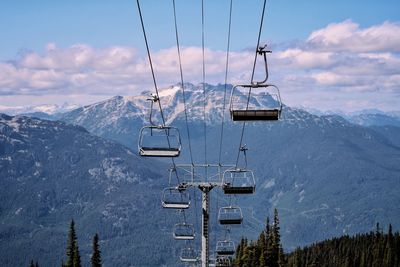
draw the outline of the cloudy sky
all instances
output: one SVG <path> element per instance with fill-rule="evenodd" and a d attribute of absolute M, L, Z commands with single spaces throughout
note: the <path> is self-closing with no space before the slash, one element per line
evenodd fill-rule
<path fill-rule="evenodd" d="M 0 5 L 0 31 L 2 35 L 0 45 L 0 109 L 33 105 L 70 103 L 80 105 L 89 104 L 116 95 L 135 95 L 144 90 L 153 90 L 137 8 L 135 0 L 102 1 L 98 0 L 37 0 L 33 1 L 13 0 L 1 0 Z M 309 0 L 268 0 L 262 40 L 267 43 L 273 51 L 269 58 L 270 81 L 280 87 L 283 101 L 289 105 L 324 110 L 337 109 L 347 111 L 376 108 L 386 111 L 400 110 L 400 2 L 396 0 L 341 0 L 331 1 Z M 172 0 L 140 0 L 155 68 L 157 82 L 161 88 L 180 82 L 178 60 L 174 34 Z M 249 83 L 262 4 L 262 0 L 233 0 L 232 35 L 228 83 Z M 230 0 L 205 0 L 206 83 L 223 83 L 225 70 L 225 54 Z M 181 44 L 184 78 L 186 82 L 201 83 L 202 52 L 201 47 L 201 0 L 176 0 Z"/>

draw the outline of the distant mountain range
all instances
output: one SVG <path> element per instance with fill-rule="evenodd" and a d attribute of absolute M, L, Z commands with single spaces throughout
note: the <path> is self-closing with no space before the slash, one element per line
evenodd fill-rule
<path fill-rule="evenodd" d="M 357 111 L 347 112 L 340 110 L 333 110 L 323 111 L 313 108 L 300 108 L 314 115 L 321 116 L 326 116 L 333 115 L 340 116 L 352 123 L 363 126 L 395 126 L 400 127 L 400 110 L 387 112 L 377 109 L 365 109 Z M 84 110 L 102 107 L 104 105 L 110 105 L 110 99 L 101 102 L 83 107 L 66 103 L 59 105 L 49 104 L 45 105 L 31 106 L 10 107 L 0 106 L 0 113 L 2 112 L 11 115 L 23 115 L 50 120 L 57 120 L 64 116 L 67 116 L 66 120 L 80 110 Z M 126 107 L 127 114 L 123 114 L 117 117 L 134 117 L 141 118 L 144 122 L 148 120 L 149 110 L 149 103 L 147 100 L 150 96 L 150 91 L 144 91 L 141 95 L 128 97 L 118 96 L 112 97 L 114 104 L 118 104 L 120 109 L 127 105 L 132 105 L 131 108 Z M 182 93 L 180 84 L 178 84 L 161 90 L 161 97 L 164 105 L 170 110 L 165 113 L 169 114 L 169 119 L 168 123 L 172 122 L 179 113 L 180 117 L 183 110 Z M 223 95 L 224 85 L 219 85 L 215 86 L 208 84 L 206 85 L 207 97 L 207 111 L 208 115 L 213 114 L 220 118 L 223 104 Z M 202 88 L 202 84 L 194 85 L 190 83 L 185 83 L 187 102 L 195 108 L 191 110 L 192 115 L 197 114 L 193 117 L 202 118 L 202 104 L 204 98 Z M 227 85 L 227 96 L 226 101 L 229 101 L 230 91 L 233 85 Z M 211 112 L 210 108 L 218 112 Z M 213 119 L 211 116 L 206 119 Z M 70 115 L 70 111 L 75 111 L 71 114 Z M 193 106 L 192 103 L 198 103 Z"/>
<path fill-rule="evenodd" d="M 20 106 L 14 107 L 4 106 L 0 106 L 0 113 L 5 113 L 11 115 L 24 115 L 35 116 L 40 118 L 43 117 L 47 119 L 54 118 L 58 118 L 59 114 L 70 111 L 79 107 L 76 105 L 72 105 L 65 103 L 61 105 L 53 104 L 48 104 L 32 106 Z"/>
<path fill-rule="evenodd" d="M 331 115 L 338 115 L 346 119 L 350 122 L 358 125 L 365 126 L 395 126 L 400 127 L 400 111 L 384 112 L 377 109 L 370 109 L 362 110 L 354 112 L 346 113 L 340 110 L 323 112 L 315 109 L 310 109 L 309 112 L 316 115 L 320 116 Z"/>
<path fill-rule="evenodd" d="M 245 128 L 244 141 L 248 148 L 248 167 L 254 170 L 257 182 L 255 195 L 234 198 L 234 202 L 241 206 L 245 215 L 243 226 L 232 230 L 232 236 L 235 240 L 244 235 L 256 238 L 266 217 L 271 214 L 272 209 L 276 207 L 280 213 L 282 238 L 285 249 L 290 249 L 344 233 L 352 234 L 371 230 L 377 221 L 383 224 L 393 223 L 394 229 L 400 229 L 400 189 L 398 185 L 400 174 L 400 128 L 392 125 L 353 123 L 337 115 L 314 115 L 301 109 L 296 109 L 284 106 L 282 121 L 275 122 L 249 122 Z M 22 117 L 4 117 L 1 122 L 7 126 L 0 131 L 1 143 L 13 144 L 10 136 L 19 134 L 19 130 L 11 125 L 26 125 L 33 132 L 41 130 L 47 139 L 38 145 L 31 147 L 32 154 L 42 150 L 47 153 L 64 155 L 63 149 L 72 155 L 72 159 L 62 157 L 45 168 L 60 171 L 50 177 L 58 177 L 68 182 L 74 170 L 81 170 L 79 181 L 84 181 L 87 185 L 77 190 L 88 191 L 90 196 L 98 194 L 113 184 L 112 177 L 117 176 L 113 171 L 104 170 L 104 159 L 118 157 L 120 164 L 145 178 L 150 170 L 152 179 L 133 191 L 143 194 L 144 202 L 152 208 L 145 214 L 145 204 L 137 209 L 139 221 L 132 221 L 131 216 L 116 216 L 111 218 L 127 218 L 121 229 L 128 235 L 139 230 L 158 235 L 173 224 L 168 211 L 158 218 L 162 223 L 155 225 L 150 221 L 141 221 L 159 207 L 159 200 L 146 197 L 160 192 L 166 181 L 162 182 L 167 174 L 165 164 L 169 161 L 156 161 L 136 157 L 139 128 L 148 123 L 149 110 L 148 91 L 139 96 L 131 97 L 117 96 L 107 100 L 64 113 L 59 118 L 62 122 L 52 122 Z M 201 163 L 205 162 L 203 98 L 201 85 L 185 84 L 187 108 L 194 161 Z M 207 147 L 207 162 L 218 162 L 224 89 L 223 85 L 207 85 L 206 119 Z M 188 143 L 183 105 L 181 86 L 176 85 L 161 91 L 161 102 L 167 122 L 180 128 L 183 146 L 182 155 L 177 159 L 177 163 L 189 163 Z M 230 121 L 229 114 L 226 110 L 222 150 L 222 163 L 232 164 L 236 160 L 242 124 Z M 18 179 L 29 180 L 36 167 L 30 163 L 25 167 L 17 167 L 26 159 L 20 158 L 18 148 L 6 152 L 0 151 L 0 155 L 16 173 L 18 169 L 27 170 L 12 180 L 17 184 Z M 135 187 L 134 181 L 112 192 L 114 199 L 123 199 L 122 203 L 115 200 L 113 208 L 117 210 L 136 200 L 135 194 L 129 195 L 130 186 Z M 227 205 L 228 199 L 216 188 L 211 199 L 215 214 L 217 201 L 220 205 Z M 10 200 L 1 207 L 1 211 L 9 209 L 14 212 L 23 204 L 22 200 L 14 207 Z M 94 185 L 89 184 L 98 173 L 107 182 Z M 74 185 L 57 182 L 48 178 L 58 190 Z M 105 199 L 93 199 L 93 207 L 106 207 Z M 96 220 L 96 216 L 89 215 L 95 210 L 80 215 L 83 221 Z M 11 187 L 5 198 L 13 198 L 19 187 Z M 42 139 L 39 135 L 23 141 L 28 145 Z M 28 223 L 28 218 L 39 216 L 31 213 L 21 223 L 21 227 Z M 62 130 L 68 138 L 56 135 L 55 127 Z M 68 215 L 60 228 L 65 236 Z M 104 249 L 112 249 L 122 237 L 117 235 L 112 246 Z M 78 168 L 73 164 L 75 156 L 80 159 Z M 72 205 L 68 212 L 75 212 L 77 205 Z M 98 149 L 89 153 L 87 146 Z M 117 231 L 113 221 L 110 231 Z M 125 252 L 119 250 L 117 254 L 121 258 Z M 98 228 L 110 227 L 106 222 Z M 214 220 L 213 233 L 218 229 Z M 28 189 L 35 185 L 27 184 L 24 188 Z M 171 262 L 160 256 L 160 261 Z M 24 232 L 29 233 L 34 228 L 29 228 Z M 56 190 L 55 197 L 62 193 Z M 142 255 L 140 250 L 134 255 Z M 114 235 L 105 235 L 111 239 Z M 107 141 L 96 136 L 111 140 Z"/>

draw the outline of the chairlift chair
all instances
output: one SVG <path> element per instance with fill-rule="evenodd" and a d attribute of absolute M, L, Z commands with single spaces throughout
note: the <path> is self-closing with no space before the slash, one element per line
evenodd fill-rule
<path fill-rule="evenodd" d="M 231 169 L 227 170 L 223 173 L 222 188 L 225 194 L 251 194 L 255 192 L 255 180 L 253 171 L 246 169 L 241 169 Z"/>
<path fill-rule="evenodd" d="M 151 125 L 149 126 L 145 126 L 141 128 L 139 137 L 138 148 L 140 156 L 153 157 L 176 157 L 180 155 L 181 147 L 181 141 L 180 134 L 178 128 L 170 126 L 162 126 Z"/>
<path fill-rule="evenodd" d="M 222 207 L 219 209 L 218 220 L 221 225 L 230 225 L 241 224 L 243 220 L 243 217 L 242 212 L 240 207 L 234 206 L 230 206 L 226 207 Z"/>
<path fill-rule="evenodd" d="M 195 237 L 194 227 L 193 224 L 181 223 L 174 225 L 174 230 L 173 235 L 174 239 L 179 240 L 193 240 Z"/>
<path fill-rule="evenodd" d="M 193 248 L 189 247 L 188 248 L 184 248 L 181 250 L 180 259 L 183 262 L 193 263 L 198 261 L 198 257 L 197 253 Z"/>
<path fill-rule="evenodd" d="M 254 83 L 256 84 L 244 85 L 237 85 L 232 88 L 230 100 L 230 113 L 233 121 L 275 121 L 279 119 L 282 111 L 282 104 L 279 90 L 277 86 L 270 84 L 262 84 Z"/>
<path fill-rule="evenodd" d="M 187 191 L 177 187 L 171 187 L 163 190 L 162 197 L 162 204 L 163 208 L 180 209 L 185 209 L 189 208 L 190 204 L 190 196 L 188 192 Z"/>
<path fill-rule="evenodd" d="M 235 245 L 233 241 L 229 240 L 221 240 L 223 241 L 218 241 L 216 247 L 216 254 L 219 255 L 231 255 L 235 254 Z"/>

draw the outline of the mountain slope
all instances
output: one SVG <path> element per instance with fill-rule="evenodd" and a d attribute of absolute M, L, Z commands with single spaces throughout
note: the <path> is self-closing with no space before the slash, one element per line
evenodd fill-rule
<path fill-rule="evenodd" d="M 171 241 L 170 228 L 175 220 L 172 213 L 164 212 L 160 206 L 160 192 L 167 183 L 163 169 L 167 167 L 160 163 L 140 158 L 123 146 L 90 134 L 82 127 L 68 125 L 62 122 L 47 121 L 20 116 L 14 118 L 0 113 L 0 256 L 0 266 L 27 266 L 31 259 L 38 260 L 41 266 L 58 266 L 65 255 L 68 225 L 72 217 L 75 220 L 82 260 L 86 266 L 89 261 L 92 236 L 98 231 L 101 242 L 102 257 L 106 266 L 157 266 L 167 263 L 175 262 L 178 248 L 165 245 Z"/>

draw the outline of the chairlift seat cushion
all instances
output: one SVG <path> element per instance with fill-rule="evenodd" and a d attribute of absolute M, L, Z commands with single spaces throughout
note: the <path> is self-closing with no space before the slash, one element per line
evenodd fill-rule
<path fill-rule="evenodd" d="M 222 225 L 228 225 L 237 224 L 241 224 L 242 222 L 242 218 L 238 218 L 232 219 L 227 218 L 225 219 L 219 219 L 219 223 Z"/>
<path fill-rule="evenodd" d="M 185 209 L 189 208 L 190 204 L 187 202 L 172 202 L 164 201 L 162 204 L 162 205 L 164 208 L 181 209 Z"/>
<path fill-rule="evenodd" d="M 179 240 L 194 240 L 195 236 L 193 235 L 175 235 L 174 233 L 174 239 Z"/>
<path fill-rule="evenodd" d="M 140 150 L 140 154 L 141 156 L 156 157 L 175 157 L 179 156 L 180 152 L 180 149 L 176 148 L 163 148 L 145 147 L 141 147 Z"/>
<path fill-rule="evenodd" d="M 231 110 L 231 116 L 233 121 L 270 121 L 277 120 L 279 119 L 280 111 L 279 109 L 268 109 L 266 110 Z"/>
<path fill-rule="evenodd" d="M 224 186 L 223 189 L 224 193 L 227 194 L 250 194 L 254 193 L 255 189 L 253 186 L 242 187 Z"/>

